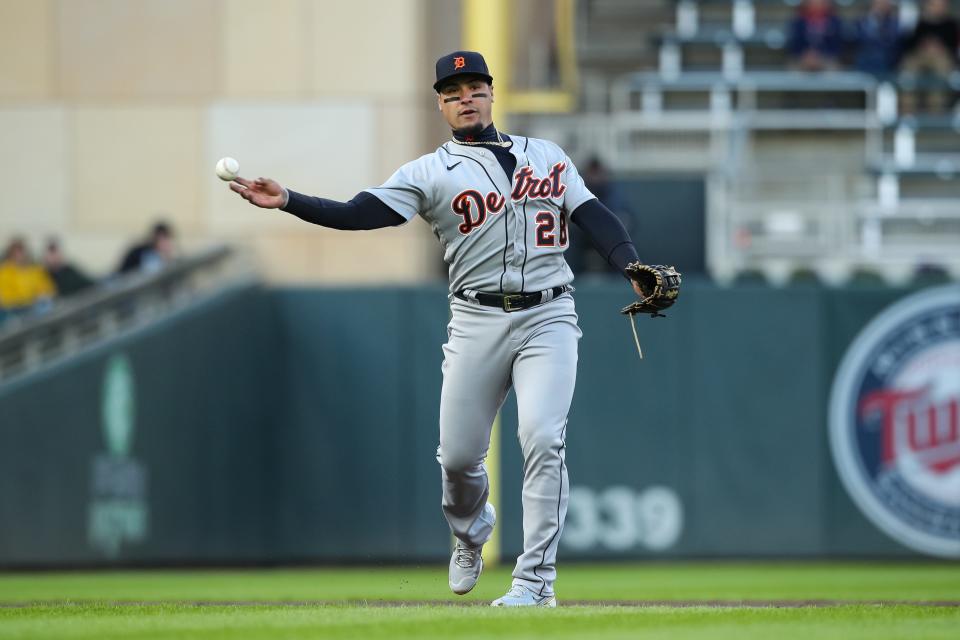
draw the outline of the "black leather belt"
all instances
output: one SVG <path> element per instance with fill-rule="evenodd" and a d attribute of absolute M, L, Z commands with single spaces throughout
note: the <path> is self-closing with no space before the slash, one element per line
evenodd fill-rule
<path fill-rule="evenodd" d="M 474 301 L 484 306 L 501 308 L 505 311 L 510 312 L 527 309 L 541 304 L 548 300 L 553 299 L 573 289 L 568 284 L 543 291 L 526 293 L 509 293 L 505 294 L 497 293 L 476 292 L 473 297 L 469 297 L 462 292 L 454 292 L 456 297 L 466 301 Z M 551 297 L 545 297 L 545 293 L 552 293 Z"/>

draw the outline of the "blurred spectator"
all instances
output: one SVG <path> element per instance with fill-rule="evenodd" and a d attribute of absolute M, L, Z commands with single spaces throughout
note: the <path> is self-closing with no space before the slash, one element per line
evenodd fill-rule
<path fill-rule="evenodd" d="M 910 114 L 916 111 L 918 99 L 925 93 L 927 97 L 926 107 L 931 111 L 942 112 L 948 105 L 948 91 L 946 83 L 955 68 L 958 43 L 958 24 L 951 14 L 948 0 L 926 0 L 921 16 L 913 32 L 904 40 L 901 65 L 903 90 L 903 111 Z M 922 78 L 934 85 L 925 92 L 916 87 Z"/>
<path fill-rule="evenodd" d="M 590 192 L 619 218 L 629 233 L 631 225 L 631 221 L 628 215 L 624 213 L 623 203 L 611 178 L 609 170 L 599 158 L 591 156 L 582 172 L 585 185 Z M 590 272 L 601 273 L 619 273 L 615 268 L 606 263 L 603 257 L 596 251 L 576 225 L 570 226 L 570 245 L 564 255 L 568 264 L 575 274 Z"/>
<path fill-rule="evenodd" d="M 855 58 L 856 69 L 881 78 L 888 77 L 895 71 L 899 55 L 900 33 L 897 7 L 892 0 L 872 0 L 865 14 L 856 21 L 854 36 L 856 49 Z"/>
<path fill-rule="evenodd" d="M 137 271 L 146 272 L 152 272 L 159 271 L 173 260 L 175 255 L 173 235 L 173 231 L 170 225 L 164 222 L 158 222 L 153 226 L 149 238 L 144 242 L 133 246 L 125 254 L 118 270 L 119 273 L 124 274 Z"/>
<path fill-rule="evenodd" d="M 603 162 L 597 157 L 591 157 L 588 161 L 587 165 L 583 172 L 583 179 L 588 189 L 608 208 L 615 212 L 621 209 L 621 200 L 612 181 L 609 170 Z"/>
<path fill-rule="evenodd" d="M 913 275 L 913 283 L 919 285 L 934 285 L 947 283 L 952 280 L 949 271 L 944 267 L 938 264 L 932 263 L 921 263 L 916 266 Z"/>
<path fill-rule="evenodd" d="M 804 0 L 798 7 L 796 14 L 788 26 L 788 42 L 787 46 L 791 68 L 803 71 L 820 71 L 835 70 L 839 68 L 844 36 L 844 26 L 840 17 L 836 14 L 831 0 Z"/>
<path fill-rule="evenodd" d="M 0 306 L 10 312 L 22 312 L 47 302 L 56 294 L 55 285 L 43 267 L 32 262 L 23 238 L 13 238 L 5 250 L 0 267 Z"/>
<path fill-rule="evenodd" d="M 47 243 L 43 261 L 47 272 L 54 282 L 58 295 L 64 297 L 72 295 L 93 285 L 94 281 L 72 264 L 67 262 L 63 254 L 57 239 L 51 238 Z"/>
<path fill-rule="evenodd" d="M 881 287 L 886 286 L 886 282 L 880 272 L 872 268 L 860 266 L 854 269 L 848 282 L 851 287 Z"/>

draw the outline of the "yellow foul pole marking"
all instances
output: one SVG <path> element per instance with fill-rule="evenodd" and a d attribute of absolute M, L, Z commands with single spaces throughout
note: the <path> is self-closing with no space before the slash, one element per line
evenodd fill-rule
<path fill-rule="evenodd" d="M 489 500 L 498 510 L 498 523 L 494 528 L 492 536 L 483 549 L 482 556 L 486 567 L 494 567 L 499 564 L 501 553 L 501 538 L 500 534 L 501 526 L 499 519 L 502 514 L 500 496 L 500 431 L 501 419 L 499 411 L 492 426 L 490 445 L 485 463 L 490 483 Z"/>
<path fill-rule="evenodd" d="M 462 41 L 464 50 L 478 51 L 482 54 L 494 79 L 494 118 L 498 128 L 504 131 L 508 130 L 507 116 L 510 107 L 511 93 L 511 62 L 510 39 L 511 29 L 509 0 L 464 0 L 462 7 Z M 492 425 L 490 445 L 485 463 L 490 483 L 489 501 L 498 509 L 498 522 L 489 541 L 484 547 L 482 556 L 486 567 L 492 567 L 499 564 L 501 553 L 500 520 L 502 516 L 500 494 L 500 427 L 501 421 L 499 411 Z"/>
<path fill-rule="evenodd" d="M 512 25 L 510 21 L 510 0 L 464 0 L 462 7 L 462 42 L 465 50 L 478 51 L 483 55 L 494 81 L 494 120 L 501 131 L 508 131 L 508 125 L 506 121 L 510 107 L 511 93 L 511 80 L 510 73 L 512 66 L 511 41 Z"/>
<path fill-rule="evenodd" d="M 494 80 L 494 118 L 500 131 L 509 132 L 509 114 L 514 113 L 562 113 L 571 111 L 576 105 L 578 78 L 574 28 L 576 0 L 553 0 L 554 33 L 559 61 L 560 87 L 551 89 L 519 91 L 514 87 L 510 73 L 513 63 L 512 36 L 515 28 L 511 18 L 511 0 L 462 0 L 462 40 L 464 49 L 478 51 L 483 54 Z"/>

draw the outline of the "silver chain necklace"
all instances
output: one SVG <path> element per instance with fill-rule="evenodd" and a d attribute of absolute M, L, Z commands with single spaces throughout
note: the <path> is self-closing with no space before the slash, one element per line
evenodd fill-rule
<path fill-rule="evenodd" d="M 499 130 L 497 130 L 497 142 L 489 141 L 465 141 L 457 140 L 454 136 L 450 139 L 457 144 L 469 146 L 486 145 L 491 145 L 500 146 L 506 148 L 510 147 L 513 144 L 512 141 L 505 141 L 503 140 Z"/>

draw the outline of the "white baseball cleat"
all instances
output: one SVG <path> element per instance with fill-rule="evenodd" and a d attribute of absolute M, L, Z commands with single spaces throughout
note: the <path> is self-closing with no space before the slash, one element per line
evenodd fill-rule
<path fill-rule="evenodd" d="M 457 539 L 449 567 L 449 587 L 455 594 L 462 595 L 468 593 L 475 586 L 482 571 L 483 565 L 481 554 L 482 546 L 472 547 Z"/>
<path fill-rule="evenodd" d="M 505 595 L 493 601 L 491 606 L 498 607 L 516 607 L 525 606 L 556 607 L 557 603 L 555 595 L 541 596 L 523 585 L 513 585 Z"/>

